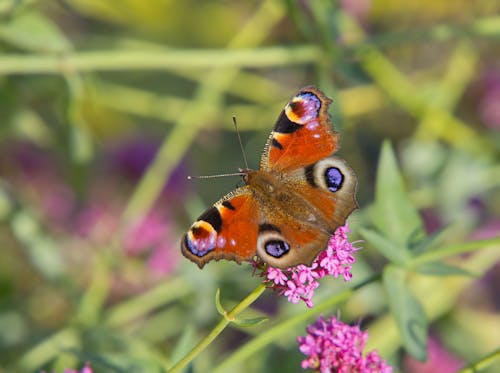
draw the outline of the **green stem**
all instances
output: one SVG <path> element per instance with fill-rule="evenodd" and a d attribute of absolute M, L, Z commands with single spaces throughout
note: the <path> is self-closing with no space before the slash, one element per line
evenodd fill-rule
<path fill-rule="evenodd" d="M 458 373 L 473 373 L 478 372 L 491 364 L 496 360 L 500 360 L 500 349 L 497 349 L 486 355 L 479 360 L 475 362 L 460 370 Z"/>
<path fill-rule="evenodd" d="M 300 313 L 289 319 L 261 333 L 243 346 L 211 371 L 212 373 L 228 371 L 229 367 L 248 358 L 267 346 L 271 342 L 277 340 L 297 326 L 302 324 L 308 320 L 314 319 L 317 315 L 329 310 L 334 306 L 345 301 L 357 290 L 367 285 L 380 280 L 380 275 L 375 275 L 349 289 L 346 289 L 324 301 L 305 311 Z"/>
<path fill-rule="evenodd" d="M 354 48 L 364 45 L 369 45 L 379 47 L 384 47 L 388 46 L 418 42 L 438 41 L 442 42 L 457 38 L 472 38 L 479 37 L 494 38 L 500 35 L 500 16 L 493 16 L 475 20 L 468 24 L 463 25 L 443 24 L 439 24 L 429 28 L 413 30 L 402 32 L 390 33 L 372 37 L 369 39 L 352 47 Z"/>
<path fill-rule="evenodd" d="M 479 240 L 456 244 L 450 245 L 421 255 L 416 258 L 412 261 L 412 264 L 417 265 L 429 262 L 436 261 L 443 259 L 450 256 L 459 254 L 471 251 L 485 248 L 485 246 L 489 246 L 500 245 L 500 237 L 494 237 L 494 238 Z"/>
<path fill-rule="evenodd" d="M 238 304 L 223 318 L 220 321 L 205 338 L 204 338 L 182 359 L 167 371 L 171 373 L 179 372 L 188 364 L 211 343 L 240 313 L 251 305 L 266 289 L 266 285 L 261 283 L 260 285 Z"/>
<path fill-rule="evenodd" d="M 30 55 L 4 55 L 0 57 L 0 75 L 11 74 L 60 74 L 73 71 L 93 71 L 150 70 L 209 69 L 233 67 L 241 68 L 246 67 L 266 67 L 312 63 L 317 60 L 320 50 L 316 46 L 304 45 L 293 47 L 284 46 L 272 47 L 233 49 L 178 50 L 126 50 L 71 52 L 60 55 L 34 54 Z"/>

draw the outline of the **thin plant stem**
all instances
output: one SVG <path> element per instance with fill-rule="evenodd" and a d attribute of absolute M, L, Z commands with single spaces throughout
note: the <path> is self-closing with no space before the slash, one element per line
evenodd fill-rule
<path fill-rule="evenodd" d="M 457 372 L 460 373 L 473 373 L 478 372 L 492 364 L 494 362 L 498 360 L 500 360 L 500 348 L 499 348 L 486 355 L 479 360 L 467 366 L 459 371 Z"/>
<path fill-rule="evenodd" d="M 240 313 L 250 306 L 253 302 L 259 298 L 266 288 L 265 284 L 262 283 L 230 311 L 220 321 L 205 338 L 202 339 L 188 354 L 167 371 L 170 373 L 180 372 L 185 367 L 215 339 Z"/>
<path fill-rule="evenodd" d="M 294 328 L 308 320 L 312 319 L 321 313 L 329 310 L 333 307 L 349 299 L 355 291 L 365 286 L 380 280 L 380 275 L 375 275 L 351 288 L 346 289 L 316 305 L 312 308 L 300 313 L 281 323 L 264 331 L 247 343 L 211 371 L 214 373 L 226 371 L 231 366 L 248 358 L 260 350 L 264 348 L 273 341 L 277 340 Z"/>
<path fill-rule="evenodd" d="M 171 49 L 167 50 L 133 50 L 119 49 L 111 51 L 100 51 L 70 52 L 60 55 L 33 54 L 29 55 L 16 54 L 4 55 L 0 57 L 0 75 L 24 74 L 62 74 L 75 71 L 81 72 L 98 71 L 166 70 L 171 71 L 190 69 L 239 68 L 249 67 L 256 68 L 291 65 L 301 65 L 315 62 L 318 58 L 320 51 L 318 47 L 313 45 L 303 45 L 294 47 L 284 46 L 234 49 L 180 50 Z"/>
<path fill-rule="evenodd" d="M 433 261 L 437 261 L 445 258 L 450 256 L 468 252 L 475 250 L 483 249 L 487 246 L 492 246 L 496 245 L 500 249 L 500 236 L 492 238 L 461 243 L 451 245 L 425 253 L 419 256 L 412 261 L 412 264 L 416 266 L 417 265 Z"/>

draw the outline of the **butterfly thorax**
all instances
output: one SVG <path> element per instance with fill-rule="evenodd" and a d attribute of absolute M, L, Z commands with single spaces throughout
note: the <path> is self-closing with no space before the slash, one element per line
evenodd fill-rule
<path fill-rule="evenodd" d="M 277 172 L 276 173 L 259 170 L 245 170 L 244 180 L 257 200 L 274 215 L 280 215 L 293 217 L 303 224 L 318 226 L 328 226 L 323 217 L 310 203 L 293 189 L 282 176 L 282 174 Z"/>

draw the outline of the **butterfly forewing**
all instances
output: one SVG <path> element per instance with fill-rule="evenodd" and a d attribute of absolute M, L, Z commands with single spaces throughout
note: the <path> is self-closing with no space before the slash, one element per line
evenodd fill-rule
<path fill-rule="evenodd" d="M 309 165 L 335 152 L 338 147 L 339 135 L 333 130 L 327 110 L 331 101 L 324 94 L 314 87 L 306 87 L 299 91 L 286 105 L 279 117 L 267 141 L 261 160 L 261 169 L 267 171 L 273 170 L 280 171 L 292 170 Z"/>

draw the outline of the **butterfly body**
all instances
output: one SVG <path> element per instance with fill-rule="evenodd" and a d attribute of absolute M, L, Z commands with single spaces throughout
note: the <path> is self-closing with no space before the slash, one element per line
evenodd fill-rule
<path fill-rule="evenodd" d="M 325 249 L 329 238 L 338 226 L 343 225 L 347 217 L 357 206 L 355 195 L 357 182 L 355 174 L 344 160 L 330 155 L 338 149 L 338 135 L 332 128 L 327 111 L 330 100 L 314 87 L 306 87 L 297 93 L 285 107 L 268 139 L 262 156 L 259 170 L 242 170 L 245 185 L 227 194 L 201 215 L 185 235 L 181 244 L 182 253 L 201 268 L 210 260 L 229 259 L 237 262 L 250 261 L 256 254 L 273 267 L 285 268 L 301 264 L 310 264 L 321 250 Z"/>

